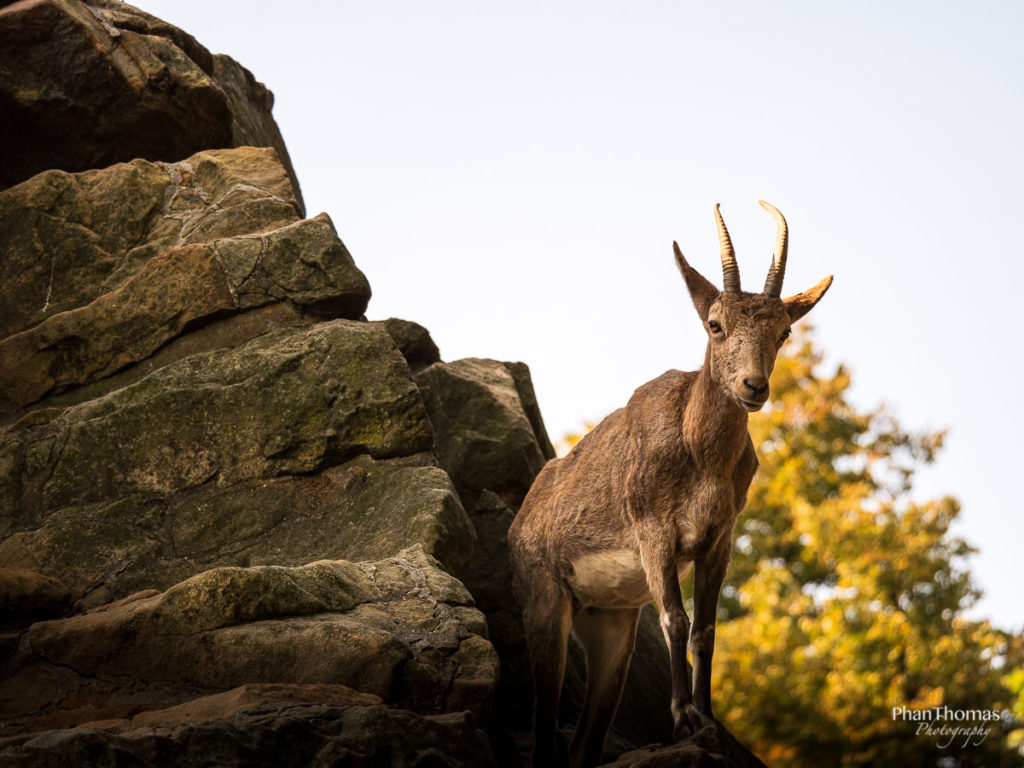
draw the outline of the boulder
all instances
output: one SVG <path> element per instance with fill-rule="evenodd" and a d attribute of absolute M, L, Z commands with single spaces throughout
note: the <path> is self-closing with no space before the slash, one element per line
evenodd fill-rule
<path fill-rule="evenodd" d="M 406 359 L 411 370 L 414 374 L 441 360 L 438 348 L 431 337 L 429 331 L 421 325 L 411 321 L 393 318 L 378 322 L 390 335 Z"/>
<path fill-rule="evenodd" d="M 380 461 L 365 454 L 317 474 L 252 480 L 225 487 L 212 483 L 167 496 L 136 494 L 113 501 L 67 507 L 40 514 L 34 527 L 13 533 L 0 542 L 0 561 L 61 577 L 81 608 L 91 608 L 147 588 L 166 589 L 196 573 L 220 566 L 279 565 L 296 566 L 323 559 L 377 560 L 418 543 L 453 573 L 464 568 L 472 554 L 475 532 L 446 473 L 434 465 L 429 454 Z"/>
<path fill-rule="evenodd" d="M 81 307 L 125 284 L 153 258 L 187 245 L 275 230 L 302 219 L 290 180 L 274 149 L 241 148 L 236 150 L 201 152 L 173 164 L 134 160 L 102 169 L 73 174 L 57 170 L 46 171 L 0 194 L 0 234 L 5 244 L 5 257 L 0 269 L 8 300 L 0 309 L 0 338 L 31 327 L 54 314 Z"/>
<path fill-rule="evenodd" d="M 667 746 L 656 744 L 622 754 L 613 762 L 606 763 L 606 768 L 704 768 L 708 766 L 720 766 L 724 768 L 765 768 L 765 764 L 743 746 L 719 723 L 713 722 L 683 741 Z"/>
<path fill-rule="evenodd" d="M 248 684 L 342 685 L 380 697 L 390 703 L 428 713 L 469 710 L 486 719 L 497 678 L 498 659 L 486 636 L 486 623 L 465 588 L 417 545 L 387 559 L 374 562 L 321 561 L 297 568 L 274 566 L 213 569 L 158 593 L 147 591 L 80 616 L 32 624 L 22 639 L 18 654 L 4 666 L 0 692 L 0 708 L 8 735 L 53 727 L 58 716 L 65 725 L 130 718 L 141 711 L 178 705 L 195 698 L 197 692 L 224 691 Z"/>
<path fill-rule="evenodd" d="M 48 510 L 118 499 L 135 494 L 170 494 L 210 482 L 224 487 L 249 479 L 311 473 L 365 453 L 379 459 L 428 451 L 433 437 L 422 401 L 409 376 L 406 363 L 386 332 L 365 323 L 338 320 L 309 327 L 273 331 L 230 350 L 193 355 L 160 369 L 135 384 L 71 408 L 34 411 L 0 435 L 0 537 L 35 526 L 40 515 Z"/>
<path fill-rule="evenodd" d="M 61 409 L 96 399 L 137 382 L 154 372 L 172 363 L 198 353 L 235 348 L 256 337 L 275 330 L 290 328 L 308 327 L 316 323 L 317 319 L 299 310 L 288 301 L 268 305 L 237 314 L 233 313 L 217 317 L 202 325 L 190 328 L 186 333 L 172 340 L 145 359 L 106 377 L 59 392 L 52 391 L 41 401 L 0 419 L 0 423 L 13 424 L 25 415 L 26 411 L 54 408 Z"/>
<path fill-rule="evenodd" d="M 300 214 L 302 207 L 298 184 L 283 141 L 271 115 L 274 96 L 245 69 L 226 56 L 214 56 L 187 33 L 129 5 L 111 0 L 21 0 L 0 9 L 0 136 L 0 190 L 50 169 L 81 171 L 139 158 L 171 162 L 203 150 L 247 146 L 273 147 L 288 170 Z"/>
<path fill-rule="evenodd" d="M 227 97 L 231 114 L 231 146 L 236 147 L 252 146 L 273 148 L 279 153 L 294 187 L 300 210 L 304 211 L 301 189 L 283 138 L 272 114 L 274 95 L 264 84 L 258 81 L 250 71 L 229 56 L 216 53 L 213 57 L 213 77 Z M 102 0 L 109 12 L 111 6 L 122 8 L 127 7 L 119 0 Z"/>
<path fill-rule="evenodd" d="M 526 363 L 520 362 L 504 362 L 502 364 L 512 377 L 520 400 L 520 404 L 532 428 L 545 461 L 555 458 L 556 453 L 547 433 L 534 389 L 530 372 Z"/>
<path fill-rule="evenodd" d="M 71 611 L 71 594 L 67 586 L 58 579 L 25 569 L 2 567 L 0 571 L 0 626 L 19 623 L 27 620 L 63 616 Z M 0 558 L 2 562 L 9 563 L 5 558 Z"/>
<path fill-rule="evenodd" d="M 166 727 L 146 728 L 119 735 L 87 727 L 52 731 L 0 745 L 0 763 L 11 768 L 62 768 L 66 766 L 199 768 L 213 765 L 258 768 L 271 765 L 283 768 L 331 768 L 336 765 L 354 768 L 491 768 L 495 764 L 486 736 L 477 727 L 472 713 L 464 712 L 425 716 L 379 705 L 302 703 L 290 700 L 273 700 L 216 720 Z"/>
<path fill-rule="evenodd" d="M 487 618 L 491 636 L 501 660 L 501 676 L 489 733 L 500 766 L 519 766 L 518 745 L 529 737 L 532 709 L 532 681 L 520 609 L 513 591 L 506 532 L 537 473 L 546 461 L 547 448 L 541 446 L 538 431 L 527 412 L 521 391 L 529 398 L 534 394 L 526 365 L 472 358 L 447 363 L 436 362 L 415 376 L 435 432 L 435 448 L 439 462 L 452 478 L 476 531 L 476 545 L 472 560 L 461 576 Z M 538 408 L 533 417 L 543 427 Z"/>
<path fill-rule="evenodd" d="M 174 165 L 134 162 L 74 175 L 52 170 L 0 194 L 0 236 L 10 245 L 0 271 L 13 296 L 0 310 L 0 343 L 0 419 L 55 392 L 97 381 L 145 359 L 172 340 L 198 326 L 267 304 L 289 302 L 299 313 L 316 317 L 361 317 L 371 292 L 326 214 L 301 221 L 287 176 L 272 149 L 244 149 L 203 152 Z"/>
<path fill-rule="evenodd" d="M 447 363 L 435 363 L 418 374 L 416 379 L 435 430 L 437 455 L 440 464 L 450 474 L 468 509 L 476 506 L 468 502 L 486 488 L 496 494 L 516 510 L 546 459 L 533 426 L 523 406 L 516 380 L 505 363 L 493 360 L 468 358 Z M 520 378 L 528 382 L 528 371 L 520 371 Z"/>
<path fill-rule="evenodd" d="M 145 358 L 193 325 L 227 314 L 286 299 L 305 312 L 331 306 L 330 314 L 357 315 L 363 311 L 369 293 L 367 284 L 338 238 L 326 213 L 312 220 L 301 221 L 255 238 L 248 236 L 186 246 L 151 259 L 129 282 L 82 307 L 52 316 L 36 326 L 0 341 L 0 392 L 0 416 L 44 398 L 49 392 L 99 380 Z"/>
<path fill-rule="evenodd" d="M 213 721 L 269 705 L 288 706 L 299 704 L 315 704 L 335 706 L 372 706 L 384 703 L 382 698 L 373 694 L 364 693 L 340 684 L 301 684 L 258 683 L 243 685 L 225 692 L 200 697 L 179 705 L 157 710 L 148 710 L 108 726 L 103 730 L 122 732 L 144 728 L 158 728 Z M 85 722 L 84 727 L 91 726 Z"/>

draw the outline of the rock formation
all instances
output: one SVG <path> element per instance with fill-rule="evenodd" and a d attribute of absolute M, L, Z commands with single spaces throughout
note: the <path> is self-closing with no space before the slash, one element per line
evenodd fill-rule
<path fill-rule="evenodd" d="M 307 219 L 295 175 L 271 113 L 272 94 L 245 69 L 167 23 L 113 0 L 22 0 L 0 4 L 0 568 L 0 765 L 273 765 L 518 766 L 529 749 L 530 680 L 517 604 L 512 594 L 504 534 L 537 472 L 553 454 L 526 365 L 478 358 L 444 362 L 426 328 L 405 319 L 365 320 L 371 289 L 325 212 Z M 608 747 L 629 764 L 684 764 L 678 754 L 736 757 L 711 735 L 665 752 L 647 745 L 670 740 L 666 653 L 652 608 L 645 614 L 625 696 Z M 582 696 L 586 665 L 577 646 L 567 678 L 563 719 L 571 723 Z"/>
<path fill-rule="evenodd" d="M 82 171 L 140 158 L 174 162 L 201 150 L 247 146 L 274 147 L 288 173 L 301 214 L 302 207 L 298 184 L 279 131 L 271 115 L 274 95 L 236 62 L 224 55 L 213 55 L 186 32 L 118 0 L 21 0 L 5 4 L 0 31 L 0 120 L 0 190 L 47 170 Z"/>
<path fill-rule="evenodd" d="M 499 659 L 485 637 L 487 628 L 468 591 L 416 545 L 387 560 L 372 562 L 320 561 L 296 568 L 269 566 L 216 568 L 193 576 L 163 592 L 148 590 L 68 619 L 35 622 L 25 633 L 0 688 L 0 703 L 31 701 L 41 714 L 19 713 L 19 729 L 30 732 L 64 723 L 74 725 L 97 720 L 123 720 L 107 730 L 127 729 L 139 710 L 165 709 L 196 698 L 196 691 L 224 691 L 260 681 L 307 686 L 344 686 L 385 699 L 393 705 L 428 713 L 469 710 L 482 722 L 489 713 Z"/>

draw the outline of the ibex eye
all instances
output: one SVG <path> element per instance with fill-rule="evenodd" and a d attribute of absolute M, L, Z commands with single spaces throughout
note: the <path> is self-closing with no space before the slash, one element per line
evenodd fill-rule
<path fill-rule="evenodd" d="M 717 321 L 712 320 L 708 322 L 709 330 L 713 333 L 720 333 L 722 329 L 720 325 Z"/>

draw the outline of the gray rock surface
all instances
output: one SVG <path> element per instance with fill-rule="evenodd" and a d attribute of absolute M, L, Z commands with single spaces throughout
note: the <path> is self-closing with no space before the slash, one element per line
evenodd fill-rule
<path fill-rule="evenodd" d="M 137 160 L 74 174 L 56 170 L 46 171 L 0 194 L 0 233 L 4 237 L 6 258 L 0 267 L 10 299 L 0 311 L 0 335 L 5 336 L 32 326 L 57 313 L 82 307 L 104 294 L 121 287 L 153 258 L 179 247 L 276 229 L 301 220 L 292 186 L 274 150 L 245 148 L 237 150 L 202 152 L 171 164 Z"/>
<path fill-rule="evenodd" d="M 410 368 L 414 374 L 441 360 L 439 351 L 428 330 L 421 325 L 411 321 L 395 318 L 391 318 L 375 323 L 382 326 L 391 336 L 409 364 Z"/>
<path fill-rule="evenodd" d="M 292 181 L 300 214 L 303 210 L 297 182 L 283 140 L 272 117 L 273 95 L 238 63 L 225 56 L 215 56 L 185 32 L 130 5 L 112 0 L 23 0 L 0 8 L 0 135 L 0 190 L 53 168 L 75 172 L 140 158 L 173 162 L 202 150 L 247 146 L 274 147 Z"/>
<path fill-rule="evenodd" d="M 252 708 L 221 719 L 172 727 L 151 728 L 118 736 L 95 728 L 56 729 L 17 743 L 0 752 L 0 764 L 13 768 L 65 768 L 69 766 L 117 766 L 121 768 L 205 768 L 212 765 L 245 768 L 332 768 L 339 765 L 354 768 L 489 768 L 495 764 L 485 733 L 478 730 L 475 718 L 467 712 L 423 716 L 410 711 L 377 706 L 281 702 L 273 701 L 264 706 Z"/>
<path fill-rule="evenodd" d="M 416 379 L 436 433 L 436 449 L 439 462 L 448 472 L 465 500 L 486 489 L 498 495 L 516 509 L 546 460 L 533 427 L 521 401 L 517 382 L 505 363 L 488 359 L 468 358 L 446 363 L 436 363 L 417 374 Z"/>
<path fill-rule="evenodd" d="M 112 501 L 61 508 L 39 516 L 36 527 L 15 532 L 0 542 L 0 561 L 19 567 L 36 569 L 64 580 L 80 607 L 90 609 L 146 588 L 165 589 L 199 571 L 227 565 L 299 565 L 321 559 L 369 560 L 419 543 L 453 573 L 463 569 L 471 556 L 475 534 L 446 473 L 434 465 L 428 453 L 381 461 L 364 455 L 317 474 L 245 481 L 223 488 L 211 482 L 190 490 L 165 496 L 135 494 Z"/>
<path fill-rule="evenodd" d="M 8 297 L 0 311 L 0 419 L 53 393 L 96 381 L 146 359 L 170 341 L 203 324 L 264 305 L 287 302 L 301 313 L 321 317 L 361 317 L 371 290 L 325 214 L 301 221 L 290 182 L 273 149 L 244 148 L 200 153 L 173 165 L 138 161 L 74 175 L 52 170 L 0 194 L 0 236 L 6 244 L 0 271 Z"/>
<path fill-rule="evenodd" d="M 0 715 L 9 734 L 52 725 L 57 714 L 69 725 L 129 717 L 144 709 L 172 706 L 197 697 L 197 692 L 223 691 L 250 683 L 340 684 L 420 712 L 472 711 L 482 719 L 489 714 L 499 661 L 486 636 L 486 623 L 465 588 L 417 545 L 391 558 L 374 562 L 322 561 L 296 568 L 273 566 L 216 569 L 199 574 L 162 592 L 146 591 L 80 616 L 32 624 L 23 637 L 17 654 L 5 663 L 0 688 Z"/>
<path fill-rule="evenodd" d="M 0 536 L 31 525 L 40 512 L 119 498 L 136 493 L 170 494 L 213 481 L 223 486 L 249 479 L 313 472 L 365 452 L 379 459 L 429 450 L 432 431 L 417 391 L 409 379 L 406 364 L 386 333 L 366 324 L 339 320 L 306 328 L 273 331 L 232 350 L 194 355 L 162 368 L 141 381 L 93 401 L 61 410 L 35 411 L 0 437 Z"/>

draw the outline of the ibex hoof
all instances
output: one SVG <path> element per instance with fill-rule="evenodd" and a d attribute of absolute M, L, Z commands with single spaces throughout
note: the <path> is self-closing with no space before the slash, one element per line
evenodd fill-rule
<path fill-rule="evenodd" d="M 684 706 L 675 721 L 673 735 L 676 742 L 683 741 L 708 726 L 714 725 L 714 719 L 699 712 L 693 703 Z"/>

